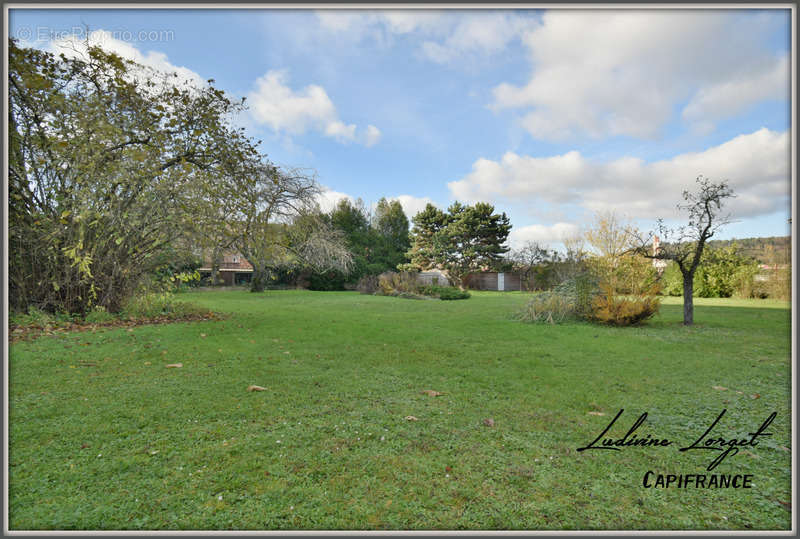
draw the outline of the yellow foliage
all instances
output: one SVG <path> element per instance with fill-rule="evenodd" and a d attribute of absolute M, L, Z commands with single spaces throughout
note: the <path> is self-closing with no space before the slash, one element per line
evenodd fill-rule
<path fill-rule="evenodd" d="M 595 321 L 612 325 L 625 326 L 638 324 L 650 318 L 656 314 L 660 306 L 660 299 L 658 298 L 659 284 L 652 284 L 647 288 L 632 296 L 626 296 L 618 295 L 614 287 L 608 283 L 600 283 L 600 289 L 601 293 L 595 297 L 592 303 L 591 318 Z"/>

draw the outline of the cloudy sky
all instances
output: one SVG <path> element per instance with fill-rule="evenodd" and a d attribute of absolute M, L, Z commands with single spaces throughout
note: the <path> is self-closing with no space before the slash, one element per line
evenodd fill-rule
<path fill-rule="evenodd" d="M 738 196 L 728 206 L 737 222 L 722 230 L 721 238 L 782 235 L 789 234 L 790 198 L 790 12 L 786 10 L 380 10 L 12 10 L 10 14 L 9 33 L 29 46 L 57 50 L 74 37 L 85 38 L 87 26 L 91 40 L 142 63 L 201 82 L 213 78 L 227 93 L 248 98 L 249 110 L 239 119 L 272 161 L 289 166 L 314 168 L 330 202 L 343 195 L 373 203 L 383 196 L 400 199 L 410 218 L 429 201 L 445 209 L 453 201 L 489 201 L 512 218 L 512 245 L 530 239 L 556 246 L 591 220 L 595 212 L 611 210 L 647 229 L 658 217 L 677 218 L 675 206 L 700 173 L 714 180 L 728 179 Z"/>

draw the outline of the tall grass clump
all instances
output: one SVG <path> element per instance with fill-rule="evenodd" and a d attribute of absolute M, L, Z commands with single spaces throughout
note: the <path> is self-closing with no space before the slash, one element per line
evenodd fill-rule
<path fill-rule="evenodd" d="M 522 309 L 517 312 L 515 318 L 523 322 L 556 324 L 561 323 L 567 320 L 577 318 L 575 304 L 572 298 L 560 292 L 554 291 L 546 291 L 535 294 L 533 297 Z"/>

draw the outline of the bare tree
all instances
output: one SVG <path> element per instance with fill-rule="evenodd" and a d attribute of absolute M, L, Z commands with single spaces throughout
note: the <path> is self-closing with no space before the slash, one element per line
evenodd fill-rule
<path fill-rule="evenodd" d="M 678 204 L 678 209 L 688 213 L 689 220 L 687 225 L 675 228 L 667 228 L 660 218 L 658 222 L 658 232 L 661 242 L 656 250 L 650 249 L 655 235 L 651 232 L 647 238 L 639 237 L 637 251 L 647 258 L 674 261 L 682 273 L 683 281 L 684 325 L 693 325 L 693 293 L 694 275 L 701 262 L 702 255 L 707 241 L 723 226 L 731 223 L 730 215 L 721 213 L 722 207 L 726 199 L 734 197 L 733 191 L 729 186 L 726 180 L 716 183 L 701 175 L 696 180 L 698 187 L 697 192 L 683 191 L 684 204 Z"/>
<path fill-rule="evenodd" d="M 507 257 L 512 263 L 515 270 L 519 271 L 523 283 L 526 290 L 532 290 L 533 284 L 531 281 L 533 272 L 537 266 L 546 262 L 551 261 L 555 258 L 556 253 L 552 253 L 535 241 L 528 240 L 520 249 L 512 250 Z"/>
<path fill-rule="evenodd" d="M 247 176 L 238 190 L 239 214 L 234 221 L 238 229 L 235 245 L 253 267 L 251 291 L 262 291 L 266 288 L 269 267 L 281 262 L 292 261 L 318 269 L 338 269 L 347 274 L 353 259 L 345 244 L 343 237 L 328 227 L 320 217 L 317 198 L 321 190 L 314 177 L 299 169 L 284 170 L 264 160 L 253 164 L 242 171 Z"/>

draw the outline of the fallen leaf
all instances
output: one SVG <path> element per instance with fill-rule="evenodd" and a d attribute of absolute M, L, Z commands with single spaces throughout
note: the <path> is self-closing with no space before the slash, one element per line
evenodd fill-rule
<path fill-rule="evenodd" d="M 602 416 L 606 415 L 605 413 L 596 411 L 589 411 L 588 413 L 589 415 Z"/>
<path fill-rule="evenodd" d="M 151 362 L 147 361 L 143 363 L 145 364 L 143 365 L 151 365 Z"/>
<path fill-rule="evenodd" d="M 751 457 L 759 459 L 761 457 L 759 457 L 755 454 L 751 452 L 748 450 L 743 450 L 743 453 L 746 454 Z"/>
<path fill-rule="evenodd" d="M 489 427 L 494 427 L 495 423 L 493 419 L 489 418 L 487 418 L 483 420 L 483 424 Z"/>
<path fill-rule="evenodd" d="M 445 469 L 446 472 L 451 472 L 452 470 L 453 469 L 449 466 L 446 466 Z"/>
<path fill-rule="evenodd" d="M 443 393 L 437 391 L 431 390 L 425 390 L 421 391 L 422 394 L 426 394 L 430 396 L 435 397 L 443 395 Z"/>
<path fill-rule="evenodd" d="M 255 385 L 251 385 L 247 387 L 247 391 L 252 391 L 250 392 L 257 391 L 264 391 L 267 389 L 266 388 L 261 386 Z"/>
<path fill-rule="evenodd" d="M 205 333 L 201 333 L 200 336 L 201 337 L 203 338 L 207 336 Z"/>
<path fill-rule="evenodd" d="M 414 416 L 409 415 L 404 418 L 409 421 L 419 421 L 417 420 L 419 419 Z"/>
<path fill-rule="evenodd" d="M 168 364 L 167 363 L 166 368 L 180 368 L 183 366 L 182 363 L 175 363 L 173 364 Z"/>
<path fill-rule="evenodd" d="M 712 386 L 712 388 L 716 390 L 723 391 L 727 390 L 727 388 L 722 386 Z"/>
<path fill-rule="evenodd" d="M 760 394 L 756 394 L 758 393 L 751 395 L 752 400 L 753 399 L 756 399 L 760 398 Z"/>

